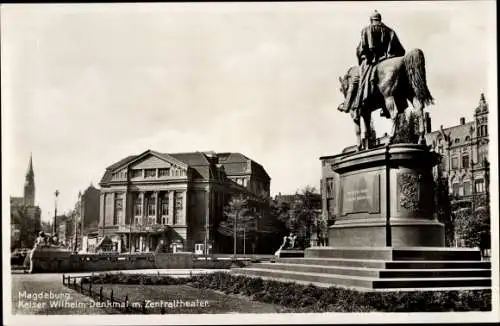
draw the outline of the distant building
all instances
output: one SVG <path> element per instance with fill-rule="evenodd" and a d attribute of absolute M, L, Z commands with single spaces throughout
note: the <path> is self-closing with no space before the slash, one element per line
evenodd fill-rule
<path fill-rule="evenodd" d="M 35 205 L 35 184 L 32 157 L 30 156 L 29 164 L 25 178 L 24 189 L 24 197 L 10 197 L 11 225 L 11 234 L 15 236 L 12 239 L 12 244 L 15 248 L 16 246 L 27 247 L 32 247 L 37 234 L 41 228 L 41 211 L 40 207 Z"/>
<path fill-rule="evenodd" d="M 101 180 L 99 231 L 100 244 L 106 238 L 111 239 L 113 244 L 111 251 L 134 252 L 154 251 L 161 241 L 172 251 L 192 251 L 203 252 L 205 244 L 211 245 L 214 252 L 228 251 L 231 246 L 231 240 L 215 231 L 221 222 L 225 219 L 223 211 L 232 194 L 241 193 L 257 198 L 269 196 L 270 178 L 262 166 L 256 162 L 239 153 L 192 152 L 168 154 L 148 150 L 141 154 L 129 156 L 113 164 L 107 168 Z"/>
<path fill-rule="evenodd" d="M 81 215 L 81 219 L 79 218 L 79 239 L 82 239 L 82 243 L 78 245 L 78 248 L 87 251 L 94 251 L 97 244 L 99 220 L 100 208 L 100 190 L 96 188 L 91 184 L 83 193 L 75 209 L 79 217 Z"/>
<path fill-rule="evenodd" d="M 468 200 L 477 195 L 480 196 L 487 194 L 489 187 L 489 161 L 488 157 L 489 147 L 488 120 L 488 105 L 483 93 L 481 94 L 479 104 L 474 113 L 474 120 L 466 122 L 464 117 L 460 118 L 459 124 L 446 128 L 441 127 L 439 131 L 434 131 L 427 135 L 427 143 L 432 145 L 435 151 L 442 155 L 442 159 L 434 172 L 440 176 L 448 179 L 450 193 L 456 201 L 463 199 Z"/>
<path fill-rule="evenodd" d="M 73 233 L 74 226 L 72 217 L 68 215 L 58 215 L 57 218 L 57 231 L 56 235 L 60 244 L 64 247 L 69 248 L 71 248 L 71 245 L 73 240 L 73 236 L 74 232 Z"/>

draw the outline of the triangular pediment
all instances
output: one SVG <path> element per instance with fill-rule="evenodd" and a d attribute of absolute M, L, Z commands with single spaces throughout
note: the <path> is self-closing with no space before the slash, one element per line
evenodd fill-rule
<path fill-rule="evenodd" d="M 149 169 L 159 169 L 164 168 L 175 169 L 183 171 L 187 171 L 188 166 L 184 163 L 167 154 L 159 153 L 154 151 L 148 150 L 125 164 L 116 168 L 113 172 L 118 172 L 122 170 Z"/>

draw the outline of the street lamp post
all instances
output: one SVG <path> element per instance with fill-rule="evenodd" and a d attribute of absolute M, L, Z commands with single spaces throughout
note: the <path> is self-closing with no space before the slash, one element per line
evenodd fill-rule
<path fill-rule="evenodd" d="M 74 242 L 73 251 L 76 252 L 77 252 L 77 230 L 78 230 L 77 226 L 78 222 L 77 216 L 75 213 L 74 224 Z M 78 200 L 79 210 L 78 214 L 81 221 L 82 205 L 81 198 L 82 196 L 80 191 L 78 195 Z"/>
<path fill-rule="evenodd" d="M 55 209 L 54 216 L 53 231 L 53 235 L 54 237 L 57 233 L 57 201 L 59 193 L 59 192 L 57 189 L 54 194 L 55 194 Z"/>

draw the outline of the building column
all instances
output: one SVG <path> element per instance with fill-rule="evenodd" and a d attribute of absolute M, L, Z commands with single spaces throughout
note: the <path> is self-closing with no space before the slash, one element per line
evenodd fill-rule
<path fill-rule="evenodd" d="M 180 220 L 180 224 L 185 225 L 186 225 L 187 211 L 187 190 L 182 193 L 183 194 L 182 205 L 182 212 Z"/>
<path fill-rule="evenodd" d="M 104 228 L 105 224 L 105 197 L 106 193 L 105 192 L 101 192 L 100 197 L 100 211 L 99 222 L 99 226 L 100 228 Z M 105 231 L 101 232 L 104 233 L 104 232 Z"/>
<path fill-rule="evenodd" d="M 114 192 L 112 193 L 111 194 L 112 201 L 111 210 L 111 218 L 112 224 L 110 225 L 114 225 L 113 220 L 114 222 L 115 214 L 115 208 L 116 202 L 115 204 L 116 197 L 116 193 Z"/>
<path fill-rule="evenodd" d="M 168 192 L 169 200 L 169 210 L 168 219 L 170 223 L 167 224 L 173 224 L 174 220 L 175 212 L 175 208 L 174 204 L 175 202 L 174 193 L 176 192 L 172 191 L 170 191 Z"/>
<path fill-rule="evenodd" d="M 144 224 L 144 218 L 146 215 L 146 207 L 145 192 L 140 192 L 141 197 L 142 205 L 141 219 L 140 224 Z"/>
<path fill-rule="evenodd" d="M 123 195 L 123 201 L 122 206 L 123 204 L 122 210 L 123 208 L 123 214 L 122 221 L 119 221 L 119 224 L 123 225 L 127 225 L 127 218 L 129 215 L 128 198 L 129 194 L 127 189 Z"/>
<path fill-rule="evenodd" d="M 160 222 L 161 214 L 159 213 L 160 203 L 160 193 L 159 191 L 155 191 L 156 202 L 155 203 L 155 224 L 160 224 L 161 220 Z"/>

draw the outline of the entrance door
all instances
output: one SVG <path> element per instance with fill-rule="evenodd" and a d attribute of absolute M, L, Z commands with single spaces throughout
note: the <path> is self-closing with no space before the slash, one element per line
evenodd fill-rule
<path fill-rule="evenodd" d="M 204 244 L 195 244 L 195 254 L 199 254 L 200 255 L 204 253 Z"/>

